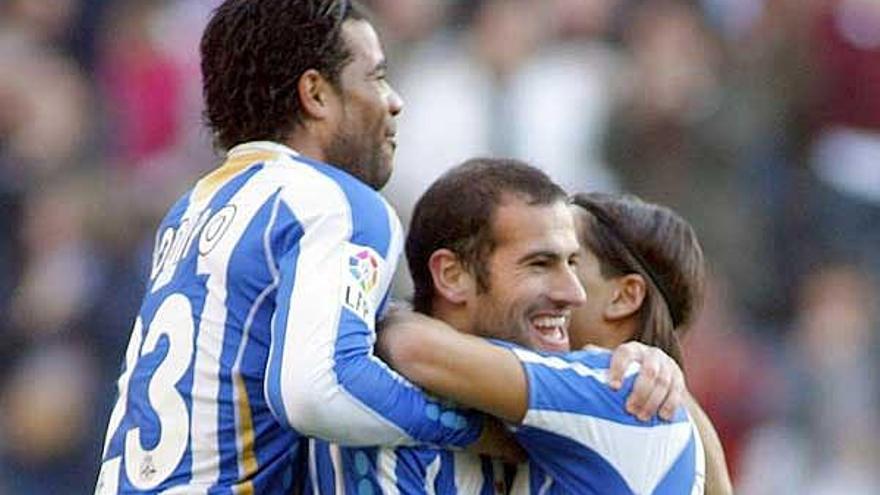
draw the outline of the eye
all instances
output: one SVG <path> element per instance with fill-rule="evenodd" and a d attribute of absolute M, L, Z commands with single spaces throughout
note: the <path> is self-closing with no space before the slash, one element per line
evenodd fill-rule
<path fill-rule="evenodd" d="M 542 268 L 547 268 L 551 266 L 552 262 L 549 258 L 537 258 L 529 262 L 529 267 Z"/>

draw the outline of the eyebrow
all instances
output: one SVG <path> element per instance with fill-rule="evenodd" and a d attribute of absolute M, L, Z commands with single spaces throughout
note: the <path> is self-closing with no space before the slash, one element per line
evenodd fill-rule
<path fill-rule="evenodd" d="M 369 75 L 374 75 L 380 72 L 387 71 L 388 63 L 387 65 L 387 60 L 383 58 L 383 59 L 378 62 L 372 69 L 369 73 Z"/>
<path fill-rule="evenodd" d="M 518 259 L 517 262 L 519 264 L 523 264 L 537 258 L 548 258 L 555 261 L 560 259 L 563 257 L 558 253 L 553 251 L 545 250 L 540 250 L 527 253 Z"/>

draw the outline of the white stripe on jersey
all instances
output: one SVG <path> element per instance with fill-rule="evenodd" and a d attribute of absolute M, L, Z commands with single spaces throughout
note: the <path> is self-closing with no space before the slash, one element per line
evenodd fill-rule
<path fill-rule="evenodd" d="M 545 478 L 539 490 L 537 495 L 546 495 L 552 487 L 553 483 L 553 479 L 549 474 L 545 474 Z"/>
<path fill-rule="evenodd" d="M 692 425 L 694 440 L 695 438 L 695 456 L 696 460 L 695 473 L 695 481 L 691 495 L 704 495 L 706 476 L 706 455 L 699 431 L 695 423 L 693 423 Z"/>
<path fill-rule="evenodd" d="M 392 206 L 382 197 L 382 201 L 386 209 L 389 224 L 388 228 L 391 233 L 388 251 L 388 260 L 396 253 L 399 254 L 403 252 L 404 246 L 404 241 L 403 228 L 396 212 Z M 381 273 L 380 287 L 390 287 L 396 274 L 396 270 L 383 270 Z M 380 321 L 385 314 L 376 314 L 376 321 Z M 373 341 L 375 342 L 376 336 L 374 332 Z M 400 235 L 392 234 L 399 231 Z"/>
<path fill-rule="evenodd" d="M 526 462 L 517 465 L 515 475 L 512 484 L 508 493 L 510 495 L 529 495 L 530 481 L 530 465 Z"/>
<path fill-rule="evenodd" d="M 527 462 L 518 465 L 512 486 L 507 495 L 532 495 L 531 486 L 531 463 Z M 550 475 L 544 472 L 544 478 L 540 486 L 536 495 L 546 495 L 553 486 L 554 480 Z"/>
<path fill-rule="evenodd" d="M 192 436 L 192 485 L 213 485 L 219 477 L 218 424 L 217 398 L 220 386 L 219 370 L 228 312 L 227 297 L 227 272 L 230 259 L 244 233 L 263 204 L 251 198 L 268 198 L 279 186 L 268 181 L 248 181 L 226 204 L 235 206 L 235 221 L 229 224 L 228 230 L 213 248 L 210 257 L 199 255 L 197 273 L 207 275 L 207 293 L 200 323 L 195 361 L 195 376 L 193 381 L 191 426 Z M 256 466 L 253 450 L 254 431 L 251 422 L 242 420 L 242 414 L 250 415 L 250 407 L 246 396 L 241 396 L 240 358 L 246 342 L 248 329 L 256 306 L 262 302 L 262 298 L 257 298 L 251 308 L 248 323 L 243 329 L 243 334 L 232 375 L 232 389 L 236 407 L 236 440 L 239 472 L 243 479 L 247 479 Z M 191 202 L 184 218 L 201 214 L 195 210 L 208 204 L 209 198 L 204 202 Z M 236 175 L 244 172 L 251 167 L 241 167 Z M 272 286 L 271 285 L 260 295 L 264 298 Z M 269 270 L 275 274 L 274 265 Z"/>
<path fill-rule="evenodd" d="M 345 495 L 345 485 L 340 448 L 338 445 L 332 444 L 328 448 L 333 470 L 335 490 L 336 495 Z"/>
<path fill-rule="evenodd" d="M 161 492 L 160 495 L 207 495 L 209 491 L 209 487 L 203 487 L 191 485 L 187 485 L 183 486 L 178 486 L 170 488 Z"/>
<path fill-rule="evenodd" d="M 351 211 L 340 214 L 340 206 L 350 207 L 348 201 L 338 184 L 317 170 L 298 164 L 302 168 L 295 183 L 288 183 L 282 198 L 303 226 L 304 235 L 300 243 L 301 249 L 297 263 L 297 280 L 292 292 L 281 366 L 281 383 L 288 420 L 296 429 L 330 441 L 340 441 L 337 427 L 322 428 L 324 420 L 344 417 L 355 427 L 348 431 L 345 440 L 348 445 L 399 444 L 412 441 L 403 430 L 353 398 L 338 384 L 333 367 L 335 363 L 334 355 L 340 316 L 339 301 L 334 298 L 316 298 L 315 295 L 342 294 L 342 281 L 347 280 L 349 250 L 340 244 L 351 238 Z M 289 399 L 296 396 L 313 398 L 321 405 L 320 411 L 307 410 L 308 405 Z M 385 290 L 381 287 L 373 292 L 377 295 L 383 294 Z M 324 223 L 319 229 L 314 226 L 316 219 Z M 301 349 L 314 349 L 319 352 L 303 353 Z M 375 321 L 371 318 L 367 326 L 374 329 Z M 295 422 L 297 418 L 308 423 L 304 426 Z M 374 309 L 378 307 L 380 301 L 373 301 Z M 312 397 L 315 393 L 324 394 L 320 397 Z M 390 253 L 388 257 L 396 257 L 396 253 Z M 336 237 L 325 235 L 333 232 Z"/>
<path fill-rule="evenodd" d="M 101 465 L 94 495 L 116 495 L 118 492 L 118 488 L 120 476 L 122 457 L 115 457 L 105 462 Z"/>
<path fill-rule="evenodd" d="M 600 418 L 573 413 L 547 410 L 529 410 L 523 421 L 523 425 L 535 427 L 572 439 L 597 453 L 613 466 L 634 492 L 640 494 L 650 494 L 663 478 L 687 446 L 694 433 L 691 421 L 647 427 L 622 424 Z"/>
<path fill-rule="evenodd" d="M 313 495 L 320 495 L 319 491 L 320 487 L 319 478 L 317 472 L 316 443 L 314 439 L 308 439 L 308 449 L 309 457 L 308 461 L 309 475 L 313 491 Z"/>
<path fill-rule="evenodd" d="M 191 484 L 213 485 L 219 477 L 220 444 L 218 436 L 218 406 L 217 401 L 220 385 L 220 362 L 228 310 L 226 304 L 227 294 L 226 267 L 235 243 L 228 242 L 215 253 L 222 261 L 220 265 L 224 269 L 212 271 L 206 268 L 204 258 L 199 256 L 197 263 L 197 274 L 209 274 L 206 284 L 206 295 L 203 314 L 198 329 L 192 393 L 191 435 L 192 473 Z M 190 203 L 190 208 L 203 205 Z M 235 235 L 234 240 L 238 240 L 239 236 Z"/>
<path fill-rule="evenodd" d="M 425 487 L 426 495 L 436 495 L 436 480 L 442 465 L 442 456 L 439 452 L 434 460 L 426 467 L 425 480 Z"/>
<path fill-rule="evenodd" d="M 468 452 L 455 452 L 453 455 L 454 476 L 456 491 L 457 494 L 480 494 L 484 483 L 491 483 L 495 480 L 485 480 L 482 468 L 482 460 L 478 455 Z"/>
<path fill-rule="evenodd" d="M 398 480 L 396 471 L 397 467 L 397 454 L 395 450 L 390 448 L 379 448 L 377 456 L 377 481 L 384 495 L 401 495 L 397 484 Z"/>
<path fill-rule="evenodd" d="M 241 372 L 241 365 L 246 347 L 250 337 L 250 331 L 257 311 L 261 306 L 266 298 L 277 288 L 280 278 L 271 250 L 270 235 L 277 219 L 280 200 L 280 196 L 275 199 L 270 217 L 263 234 L 263 246 L 268 269 L 272 276 L 272 281 L 255 299 L 249 311 L 242 330 L 242 335 L 237 355 L 232 370 L 233 384 L 233 392 L 236 405 L 237 444 L 239 459 L 239 474 L 242 479 L 250 479 L 257 468 L 253 442 L 255 437 L 247 393 L 243 386 L 244 382 Z"/>
<path fill-rule="evenodd" d="M 523 363 L 539 364 L 552 369 L 561 370 L 571 370 L 581 376 L 592 378 L 604 384 L 608 384 L 608 369 L 591 368 L 579 362 L 573 361 L 567 361 L 561 358 L 552 356 L 544 356 L 521 348 L 513 347 L 511 349 Z M 640 367 L 639 363 L 634 362 L 625 370 L 624 379 L 639 372 Z"/>

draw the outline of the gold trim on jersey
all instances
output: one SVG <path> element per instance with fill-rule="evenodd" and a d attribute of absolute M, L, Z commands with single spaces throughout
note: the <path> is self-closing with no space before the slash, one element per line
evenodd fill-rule
<path fill-rule="evenodd" d="M 214 195 L 220 187 L 230 179 L 257 162 L 270 160 L 279 154 L 272 151 L 257 150 L 231 154 L 224 164 L 214 170 L 197 182 L 192 194 L 192 201 L 198 203 L 206 201 Z"/>
<path fill-rule="evenodd" d="M 239 424 L 238 432 L 240 477 L 245 481 L 234 488 L 233 492 L 239 495 L 254 495 L 254 489 L 252 478 L 257 473 L 258 465 L 254 449 L 255 437 L 249 401 L 243 378 L 240 374 L 236 374 L 234 379 L 238 398 L 238 416 Z"/>

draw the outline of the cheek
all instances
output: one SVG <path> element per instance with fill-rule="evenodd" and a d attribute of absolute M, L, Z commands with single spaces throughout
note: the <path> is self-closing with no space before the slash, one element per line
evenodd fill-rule
<path fill-rule="evenodd" d="M 588 322 L 586 309 L 583 305 L 573 310 L 571 314 L 570 329 L 571 332 L 579 331 L 583 327 L 587 326 Z"/>
<path fill-rule="evenodd" d="M 572 313 L 572 324 L 577 323 L 583 325 L 588 326 L 600 319 L 599 312 L 600 305 L 595 293 L 591 294 L 587 292 L 585 303 L 575 308 Z"/>

